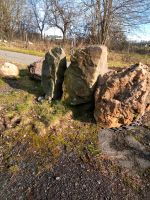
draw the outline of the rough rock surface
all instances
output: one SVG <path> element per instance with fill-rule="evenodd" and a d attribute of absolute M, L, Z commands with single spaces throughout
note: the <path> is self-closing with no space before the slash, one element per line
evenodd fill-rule
<path fill-rule="evenodd" d="M 124 127 L 108 129 L 103 129 L 99 134 L 99 147 L 102 152 L 103 153 L 112 160 L 121 166 L 129 169 L 135 171 L 142 171 L 147 170 L 150 166 L 150 129 L 140 126 L 124 126 Z"/>
<path fill-rule="evenodd" d="M 19 71 L 17 66 L 13 64 L 6 62 L 5 61 L 4 66 L 3 64 L 0 68 L 0 76 L 5 77 L 17 77 L 19 75 Z"/>
<path fill-rule="evenodd" d="M 42 71 L 42 67 L 43 61 L 45 59 L 41 59 L 33 63 L 28 66 L 29 74 L 29 76 L 33 79 L 37 80 L 41 80 Z"/>
<path fill-rule="evenodd" d="M 98 87 L 95 96 L 95 108 L 94 115 L 97 122 L 103 127 L 119 127 L 122 125 L 129 125 L 132 121 L 137 120 L 149 109 L 150 97 L 150 72 L 148 67 L 140 63 L 130 67 L 126 69 L 121 70 L 118 72 L 111 72 L 107 73 L 104 77 L 99 79 Z"/>
<path fill-rule="evenodd" d="M 43 61 L 42 72 L 42 86 L 45 94 L 50 97 L 56 99 L 60 99 L 62 95 L 62 86 L 64 79 L 64 74 L 66 70 L 67 67 L 66 56 L 62 48 L 57 47 L 52 49 L 45 55 L 45 60 Z"/>
<path fill-rule="evenodd" d="M 86 48 L 77 50 L 71 58 L 71 63 L 67 70 L 65 74 L 64 87 L 64 94 L 63 99 L 71 105 L 78 105 L 87 103 L 92 102 L 93 98 L 93 92 L 94 92 L 98 76 L 102 75 L 108 71 L 107 64 L 107 48 L 104 46 L 93 45 L 95 46 L 90 46 Z"/>

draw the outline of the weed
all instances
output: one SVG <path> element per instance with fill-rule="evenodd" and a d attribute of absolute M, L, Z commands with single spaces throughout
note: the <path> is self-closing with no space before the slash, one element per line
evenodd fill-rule
<path fill-rule="evenodd" d="M 127 173 L 125 177 L 124 175 L 124 180 L 123 178 L 125 185 L 126 185 L 130 188 L 134 189 L 136 192 L 140 192 L 139 191 L 141 187 L 141 181 L 138 177 L 129 175 L 129 173 L 127 176 Z"/>
<path fill-rule="evenodd" d="M 0 87 L 3 87 L 5 85 L 4 81 L 0 78 Z"/>
<path fill-rule="evenodd" d="M 126 67 L 139 62 L 142 62 L 143 64 L 150 65 L 150 56 L 148 55 L 143 55 L 135 53 L 124 53 L 110 52 L 108 56 L 108 66 L 111 67 Z"/>
<path fill-rule="evenodd" d="M 20 170 L 20 169 L 18 165 L 14 165 L 9 168 L 10 173 L 15 174 L 17 174 Z"/>

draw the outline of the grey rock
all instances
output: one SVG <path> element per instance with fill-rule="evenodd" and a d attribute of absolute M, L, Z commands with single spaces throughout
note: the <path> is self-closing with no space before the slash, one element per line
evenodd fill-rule
<path fill-rule="evenodd" d="M 83 49 L 78 49 L 71 58 L 71 63 L 67 70 L 65 74 L 64 87 L 63 86 L 64 93 L 63 98 L 68 104 L 73 105 L 79 105 L 89 103 L 91 103 L 94 99 L 93 93 L 94 93 L 97 80 L 99 76 L 99 75 L 103 75 L 108 71 L 107 62 L 107 48 L 104 46 L 92 45 L 94 46 L 89 46 Z"/>
<path fill-rule="evenodd" d="M 62 90 L 62 86 L 64 79 L 64 74 L 66 70 L 67 66 L 66 57 L 65 53 L 62 48 L 57 47 L 50 50 L 50 51 L 46 53 L 45 58 L 44 62 L 43 60 L 42 73 L 42 84 L 43 90 L 46 96 L 55 99 L 60 99 L 62 95 L 63 91 Z"/>

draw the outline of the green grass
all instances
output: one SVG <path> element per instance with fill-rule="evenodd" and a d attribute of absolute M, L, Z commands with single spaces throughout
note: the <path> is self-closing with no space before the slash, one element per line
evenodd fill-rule
<path fill-rule="evenodd" d="M 5 84 L 3 80 L 1 78 L 0 80 L 0 87 L 4 86 Z"/>
<path fill-rule="evenodd" d="M 45 55 L 44 52 L 37 51 L 33 50 L 24 49 L 13 47 L 11 47 L 3 46 L 1 44 L 0 49 L 1 50 L 7 50 L 8 51 L 21 53 L 26 54 L 37 56 L 42 57 Z"/>
<path fill-rule="evenodd" d="M 26 162 L 29 158 L 30 162 L 35 162 L 38 170 L 43 170 L 52 166 L 61 154 L 64 147 L 68 152 L 72 151 L 84 159 L 86 159 L 84 154 L 85 148 L 87 153 L 92 156 L 96 156 L 99 152 L 97 149 L 97 125 L 86 121 L 84 116 L 84 122 L 74 119 L 72 111 L 62 101 L 54 101 L 50 105 L 46 100 L 41 104 L 36 101 L 36 99 L 42 92 L 40 83 L 29 79 L 26 69 L 21 69 L 19 78 L 10 81 L 0 78 L 0 91 L 3 91 L 4 87 L 6 92 L 0 92 L 0 105 L 4 109 L 3 113 L 0 117 L 4 118 L 9 127 L 3 133 L 4 137 L 2 142 L 3 150 L 2 154 L 3 154 L 2 170 L 8 169 L 9 172 L 15 174 L 20 171 L 20 162 Z M 19 157 L 14 153 L 12 153 L 15 148 L 19 149 Z M 25 150 L 21 150 L 25 145 Z"/>

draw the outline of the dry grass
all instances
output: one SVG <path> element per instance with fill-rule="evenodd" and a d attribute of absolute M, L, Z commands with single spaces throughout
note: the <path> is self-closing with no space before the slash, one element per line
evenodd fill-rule
<path fill-rule="evenodd" d="M 147 55 L 143 55 L 135 53 L 125 53 L 109 52 L 108 57 L 108 63 L 109 67 L 124 67 L 129 66 L 136 63 L 140 62 L 144 63 L 142 64 L 150 65 L 150 55 L 146 54 Z"/>
<path fill-rule="evenodd" d="M 5 50 L 17 52 L 34 55 L 43 57 L 46 52 L 51 48 L 55 47 L 56 46 L 62 46 L 62 45 L 59 41 L 54 43 L 55 42 L 47 41 L 33 41 L 33 44 L 30 44 L 26 45 L 26 43 L 21 41 L 13 41 L 15 42 L 1 43 L 0 44 L 0 48 L 1 50 Z M 108 63 L 109 67 L 124 67 L 129 66 L 138 62 L 141 62 L 145 64 L 150 65 L 150 55 L 146 54 L 144 55 L 135 53 L 131 53 L 119 52 L 110 51 L 108 55 Z M 70 45 L 66 43 L 63 47 L 66 53 L 68 62 L 70 61 L 70 57 L 71 49 Z M 78 46 L 78 48 L 82 48 L 83 46 L 82 44 Z"/>
<path fill-rule="evenodd" d="M 0 46 L 0 50 L 6 50 L 16 52 L 28 54 L 33 55 L 39 56 L 43 57 L 48 50 L 56 46 L 61 46 L 63 45 L 59 42 L 53 43 L 55 42 L 45 41 L 33 41 L 33 44 L 26 44 L 26 42 L 20 41 L 15 41 L 11 42 L 3 43 L 1 41 Z M 66 44 L 62 47 L 64 48 L 67 55 L 68 57 L 70 54 L 70 45 Z"/>

